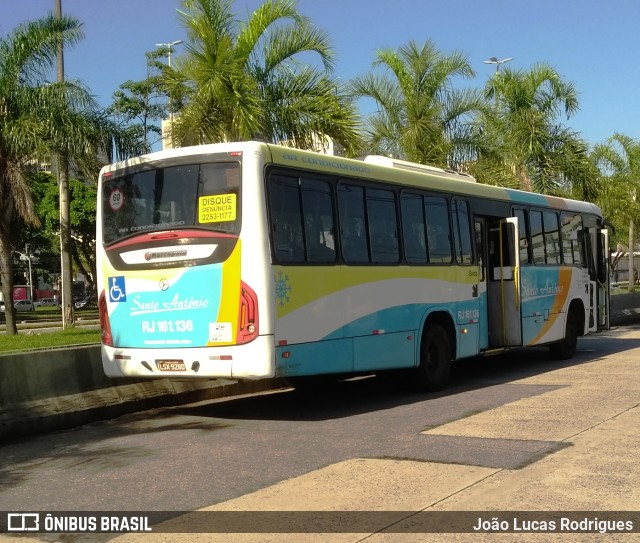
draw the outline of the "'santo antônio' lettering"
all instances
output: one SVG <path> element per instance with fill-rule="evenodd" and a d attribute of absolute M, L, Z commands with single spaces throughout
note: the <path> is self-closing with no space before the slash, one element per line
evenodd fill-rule
<path fill-rule="evenodd" d="M 131 314 L 161 312 L 173 310 L 200 309 L 206 309 L 209 305 L 209 300 L 205 298 L 185 297 L 181 298 L 179 294 L 175 294 L 171 301 L 159 302 L 155 300 L 147 301 L 142 301 L 140 295 L 135 296 L 132 300 L 133 307 L 131 309 Z"/>
<path fill-rule="evenodd" d="M 196 299 L 192 297 L 180 299 L 177 293 L 170 302 L 164 302 L 163 307 L 167 309 L 199 309 L 208 307 L 209 303 L 209 300 L 201 298 L 200 299 Z"/>

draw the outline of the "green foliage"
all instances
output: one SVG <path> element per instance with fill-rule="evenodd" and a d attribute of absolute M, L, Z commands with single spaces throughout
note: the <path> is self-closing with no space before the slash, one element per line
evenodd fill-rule
<path fill-rule="evenodd" d="M 164 83 L 172 96 L 180 98 L 185 104 L 174 126 L 174 140 L 182 145 L 258 138 L 273 142 L 286 142 L 296 146 L 310 148 L 319 134 L 324 134 L 345 147 L 348 153 L 355 154 L 359 144 L 357 111 L 342 84 L 329 76 L 334 56 L 325 33 L 317 29 L 296 11 L 294 2 L 287 0 L 267 0 L 254 12 L 245 24 L 235 19 L 230 0 L 183 0 L 180 17 L 188 33 L 185 55 L 177 58 L 173 66 L 165 71 Z M 301 61 L 312 56 L 319 58 L 322 69 Z"/>
<path fill-rule="evenodd" d="M 470 90 L 454 90 L 453 81 L 456 77 L 470 78 L 475 75 L 466 56 L 459 52 L 445 55 L 438 51 L 433 41 L 429 40 L 421 47 L 413 41 L 396 51 L 389 49 L 377 51 L 374 67 L 383 69 L 382 74 L 372 73 L 356 78 L 350 88 L 357 98 L 372 98 L 376 103 L 378 111 L 369 118 L 365 133 L 367 151 L 374 154 L 381 154 L 421 163 L 447 167 L 465 152 L 469 135 L 464 122 L 473 120 L 485 105 L 480 93 Z"/>
<path fill-rule="evenodd" d="M 119 90 L 113 94 L 113 103 L 107 110 L 109 114 L 116 118 L 122 130 L 131 141 L 137 141 L 144 152 L 149 152 L 154 144 L 161 139 L 162 130 L 156 123 L 166 116 L 168 109 L 165 98 L 166 91 L 163 86 L 161 74 L 164 69 L 164 65 L 157 61 L 165 52 L 164 48 L 146 54 L 147 60 L 147 78 L 141 81 L 135 81 L 129 80 L 121 84 Z"/>
<path fill-rule="evenodd" d="M 601 180 L 597 201 L 609 221 L 614 224 L 616 232 L 614 241 L 625 246 L 634 245 L 627 237 L 630 230 L 630 225 L 640 224 L 640 202 L 638 197 L 640 193 L 640 142 L 628 136 L 616 133 L 609 140 L 594 147 L 592 157 L 601 174 Z"/>
<path fill-rule="evenodd" d="M 96 267 L 95 255 L 96 207 L 97 194 L 95 185 L 90 185 L 72 177 L 69 182 L 71 198 L 70 211 L 70 223 L 73 234 L 72 239 L 72 252 L 75 268 L 86 276 L 91 290 L 94 284 Z M 49 271 L 57 269 L 59 257 L 59 236 L 60 226 L 59 203 L 59 193 L 55 176 L 45 172 L 29 172 L 28 177 L 32 189 L 37 211 L 42 227 L 38 229 L 27 229 L 31 245 L 31 251 L 39 250 L 41 257 L 40 268 L 48 262 L 50 267 L 43 271 Z M 51 254 L 55 258 L 46 258 Z"/>
<path fill-rule="evenodd" d="M 485 87 L 485 98 L 490 102 L 480 126 L 479 137 L 484 138 L 485 144 L 479 147 L 478 162 L 486 161 L 496 166 L 501 164 L 506 175 L 510 175 L 519 188 L 548 194 L 567 195 L 573 193 L 592 194 L 595 177 L 593 166 L 589 159 L 587 146 L 576 133 L 563 126 L 559 120 L 563 114 L 568 118 L 578 110 L 577 91 L 572 83 L 564 81 L 552 67 L 545 63 L 539 63 L 527 71 L 507 68 L 496 72 Z"/>
<path fill-rule="evenodd" d="M 22 25 L 0 40 L 0 200 L 3 207 L 0 216 L 0 270 L 4 299 L 9 302 L 7 312 L 7 334 L 16 334 L 12 301 L 13 267 L 10 229 L 17 219 L 37 228 L 39 220 L 26 173 L 31 161 L 51 160 L 53 153 L 70 159 L 92 179 L 97 173 L 99 151 L 106 150 L 112 157 L 114 152 L 124 154 L 135 153 L 136 149 L 128 146 L 128 140 L 97 106 L 87 89 L 79 82 L 68 81 L 51 83 L 46 79 L 53 66 L 58 47 L 76 43 L 82 36 L 80 21 L 72 17 L 57 18 L 52 15 Z"/>

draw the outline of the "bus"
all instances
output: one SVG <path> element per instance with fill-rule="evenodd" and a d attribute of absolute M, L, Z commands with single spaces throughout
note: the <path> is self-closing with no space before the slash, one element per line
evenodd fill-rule
<path fill-rule="evenodd" d="M 377 156 L 355 160 L 258 142 L 240 142 L 187 147 L 153 153 L 104 167 L 99 176 L 97 223 L 98 286 L 104 372 L 111 377 L 250 380 L 279 377 L 301 384 L 313 377 L 335 378 L 399 370 L 427 391 L 446 387 L 454 361 L 523 347 L 547 345 L 552 356 L 563 360 L 574 356 L 578 337 L 609 328 L 608 232 L 600 209 L 594 204 L 477 183 L 468 175 Z"/>

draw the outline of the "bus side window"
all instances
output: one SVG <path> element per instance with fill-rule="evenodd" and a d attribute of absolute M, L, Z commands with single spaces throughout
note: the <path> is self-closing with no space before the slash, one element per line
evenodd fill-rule
<path fill-rule="evenodd" d="M 307 257 L 308 262 L 323 263 L 331 263 L 336 261 L 336 253 L 334 239 L 334 223 L 331 187 L 327 182 L 316 180 L 303 179 L 301 183 Z"/>
<path fill-rule="evenodd" d="M 369 249 L 365 221 L 364 188 L 347 184 L 338 186 L 338 197 L 339 213 L 341 229 L 341 238 L 342 252 L 345 260 L 348 264 L 355 263 L 365 263 L 369 262 Z"/>
<path fill-rule="evenodd" d="M 447 202 L 445 198 L 437 197 L 425 197 L 424 201 L 427 224 L 428 250 L 430 263 L 452 263 L 451 241 L 450 226 Z"/>
<path fill-rule="evenodd" d="M 470 216 L 467 202 L 459 199 L 452 199 L 452 205 L 454 236 L 454 245 L 457 264 L 470 265 L 473 261 L 473 254 L 470 225 Z"/>
<path fill-rule="evenodd" d="M 549 264 L 560 264 L 561 260 L 560 239 L 558 220 L 558 215 L 554 212 L 543 212 L 544 237 L 546 250 L 546 262 Z"/>
<path fill-rule="evenodd" d="M 584 261 L 583 254 L 583 244 L 580 234 L 582 230 L 582 216 L 564 212 L 561 214 L 562 234 L 562 243 L 563 259 L 565 264 L 572 264 L 581 267 Z"/>
<path fill-rule="evenodd" d="M 538 211 L 530 211 L 530 225 L 532 245 L 533 259 L 534 264 L 538 265 L 546 263 L 545 246 L 543 234 L 542 213 Z"/>
<path fill-rule="evenodd" d="M 395 193 L 388 190 L 366 189 L 369 231 L 371 243 L 371 258 L 373 262 L 390 264 L 399 262 L 399 253 L 395 198 Z"/>
<path fill-rule="evenodd" d="M 302 218 L 298 190 L 298 178 L 273 175 L 270 179 L 269 188 L 269 202 L 271 219 L 272 242 L 277 261 L 281 263 L 291 263 L 304 261 L 304 243 L 302 225 Z"/>
<path fill-rule="evenodd" d="M 406 259 L 409 264 L 424 264 L 428 263 L 426 241 L 426 228 L 424 214 L 423 197 L 418 195 L 403 193 L 401 200 L 401 208 L 403 232 L 404 250 Z"/>
<path fill-rule="evenodd" d="M 525 265 L 530 263 L 529 248 L 527 229 L 526 211 L 522 209 L 514 209 L 513 214 L 518 220 L 519 251 L 519 260 L 521 265 Z"/>

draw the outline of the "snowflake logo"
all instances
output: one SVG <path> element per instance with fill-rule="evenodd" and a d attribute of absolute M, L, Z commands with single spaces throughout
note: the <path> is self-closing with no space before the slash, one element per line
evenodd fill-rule
<path fill-rule="evenodd" d="M 278 274 L 275 278 L 275 285 L 276 297 L 278 302 L 280 306 L 284 306 L 290 299 L 289 295 L 292 289 L 290 285 L 288 276 L 282 272 L 278 272 Z"/>

